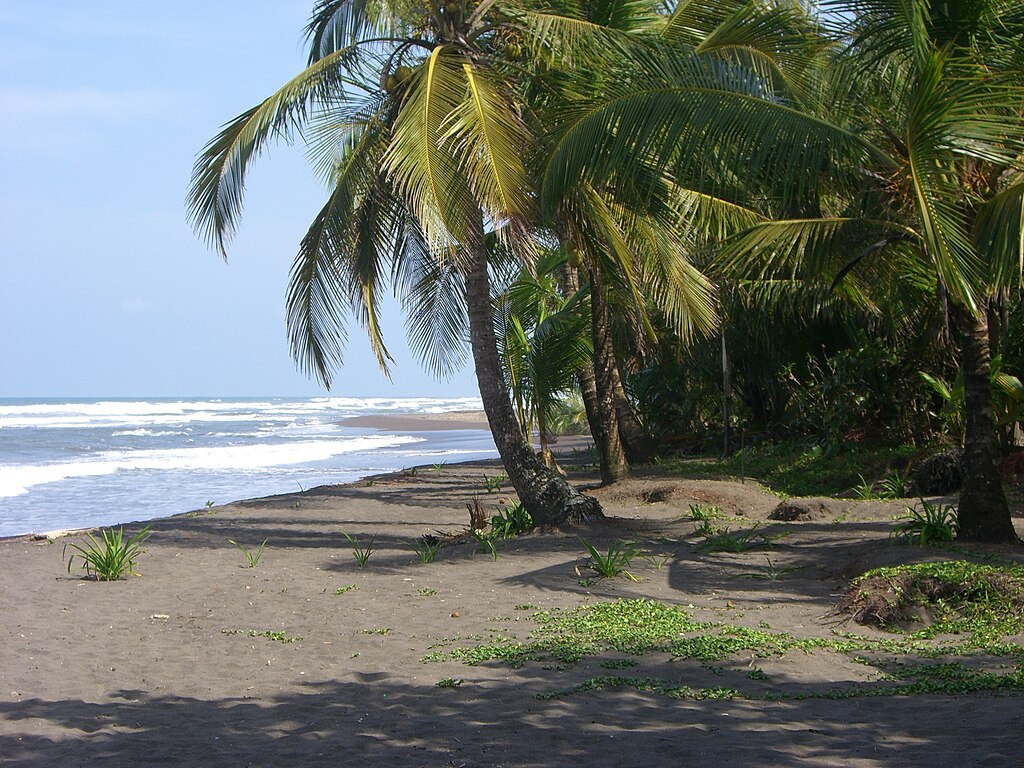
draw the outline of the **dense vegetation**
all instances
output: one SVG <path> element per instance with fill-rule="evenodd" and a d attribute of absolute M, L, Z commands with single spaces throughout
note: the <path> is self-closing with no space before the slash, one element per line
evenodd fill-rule
<path fill-rule="evenodd" d="M 859 444 L 898 446 L 905 453 L 942 443 L 964 447 L 959 536 L 1003 542 L 1016 540 L 996 464 L 1014 445 L 1024 411 L 1024 331 L 1020 294 L 1024 200 L 1024 11 L 1016 0 L 836 0 L 819 4 L 795 0 L 535 2 L 531 0 L 319 0 L 308 27 L 309 67 L 277 92 L 227 125 L 197 159 L 190 199 L 193 222 L 223 252 L 239 221 L 245 172 L 269 139 L 302 136 L 331 191 L 300 246 L 287 301 L 295 360 L 327 385 L 342 362 L 347 319 L 364 326 L 382 367 L 390 362 L 377 320 L 380 296 L 390 284 L 405 304 L 410 340 L 428 368 L 442 376 L 472 356 L 489 420 L 510 481 L 537 524 L 584 522 L 601 514 L 597 502 L 576 492 L 528 446 L 531 428 L 545 436 L 578 402 L 598 446 L 603 481 L 615 482 L 665 447 L 725 451 L 798 438 L 802 454 L 825 459 Z"/>

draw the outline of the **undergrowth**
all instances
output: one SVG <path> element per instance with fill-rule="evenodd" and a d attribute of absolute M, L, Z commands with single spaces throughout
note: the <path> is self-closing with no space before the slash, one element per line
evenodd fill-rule
<path fill-rule="evenodd" d="M 866 478 L 883 479 L 892 476 L 894 469 L 904 465 L 916 449 L 906 446 L 852 449 L 832 454 L 822 450 L 820 446 L 794 443 L 746 448 L 724 458 L 702 458 L 661 461 L 658 465 L 663 473 L 672 475 L 747 477 L 757 479 L 774 492 L 790 496 L 834 496 L 847 490 L 863 486 Z"/>

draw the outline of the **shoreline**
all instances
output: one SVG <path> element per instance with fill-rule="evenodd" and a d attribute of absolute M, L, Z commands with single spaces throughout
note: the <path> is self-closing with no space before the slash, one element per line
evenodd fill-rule
<path fill-rule="evenodd" d="M 208 498 L 223 503 L 352 480 L 364 475 L 400 469 L 409 464 L 437 461 L 436 456 L 453 461 L 496 455 L 484 415 L 470 399 L 367 401 L 365 407 L 383 411 L 366 419 L 359 403 L 324 404 L 313 400 L 281 404 L 226 401 L 218 405 L 198 401 L 174 406 L 145 402 L 123 406 L 104 399 L 97 416 L 96 406 L 84 401 L 62 405 L 57 414 L 33 401 L 6 417 L 17 429 L 3 430 L 1 449 L 15 443 L 12 463 L 0 468 L 3 515 L 0 521 L 0 540 L 116 526 L 125 522 L 161 518 L 200 508 Z M 456 408 L 438 413 L 400 413 L 420 408 Z M 17 453 L 17 441 L 23 433 L 29 449 Z M 78 434 L 77 421 L 87 421 L 91 432 Z M 346 416 L 354 417 L 350 426 L 336 426 Z M 66 442 L 75 450 L 60 450 Z"/>
<path fill-rule="evenodd" d="M 481 411 L 454 411 L 439 413 L 375 414 L 354 416 L 339 420 L 337 424 L 347 427 L 356 427 L 381 431 L 393 430 L 414 432 L 423 431 L 469 430 L 489 430 L 486 414 Z"/>

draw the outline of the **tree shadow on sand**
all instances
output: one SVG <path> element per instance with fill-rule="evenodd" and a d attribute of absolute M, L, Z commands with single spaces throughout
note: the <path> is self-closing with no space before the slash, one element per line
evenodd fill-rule
<path fill-rule="evenodd" d="M 113 690 L 101 701 L 31 699 L 0 703 L 0 749 L 5 765 L 300 766 L 390 765 L 471 766 L 583 765 L 597 766 L 718 764 L 724 766 L 938 765 L 950 763 L 1008 765 L 1017 753 L 1021 721 L 1020 699 L 927 697 L 862 699 L 856 703 L 819 699 L 780 702 L 675 700 L 620 687 L 540 701 L 534 695 L 551 690 L 548 672 L 518 670 L 456 687 L 398 684 L 386 678 L 310 682 L 294 693 L 256 699 L 243 696 L 214 700 L 183 696 L 161 696 L 138 690 Z M 804 694 L 826 693 L 823 686 L 803 686 Z M 958 726 L 971 724 L 969 744 Z"/>

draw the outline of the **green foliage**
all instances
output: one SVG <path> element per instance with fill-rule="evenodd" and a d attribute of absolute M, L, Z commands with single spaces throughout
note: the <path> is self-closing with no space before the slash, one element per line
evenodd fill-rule
<path fill-rule="evenodd" d="M 75 562 L 79 560 L 87 578 L 99 581 L 115 581 L 126 575 L 136 575 L 135 566 L 139 558 L 145 551 L 143 547 L 151 532 L 151 526 L 147 525 L 128 539 L 124 539 L 123 526 L 116 529 L 101 529 L 100 540 L 88 533 L 81 543 L 66 543 L 62 554 L 67 560 L 67 569 L 69 574 Z M 68 558 L 68 549 L 72 551 Z"/>
<path fill-rule="evenodd" d="M 916 623 L 918 609 L 926 609 L 931 617 L 931 623 L 912 633 L 912 637 L 925 639 L 943 635 L 968 635 L 968 646 L 981 649 L 994 647 L 1005 637 L 1018 635 L 1024 631 L 1024 565 L 985 565 L 957 560 L 873 569 L 856 578 L 838 608 L 862 623 L 874 624 L 886 629 L 899 631 Z"/>
<path fill-rule="evenodd" d="M 282 631 L 263 631 L 252 629 L 246 630 L 226 629 L 221 632 L 228 635 L 244 634 L 250 637 L 263 637 L 273 641 L 285 644 L 290 644 L 303 641 L 303 636 L 288 636 Z"/>
<path fill-rule="evenodd" d="M 415 541 L 412 547 L 418 558 L 420 563 L 430 563 L 435 562 L 438 553 L 443 543 L 441 539 L 435 536 L 427 534 L 421 537 Z"/>
<path fill-rule="evenodd" d="M 694 689 L 685 685 L 668 683 L 650 678 L 612 677 L 592 677 L 578 685 L 566 690 L 538 694 L 537 699 L 546 700 L 589 691 L 596 691 L 614 687 L 630 687 L 642 692 L 654 693 L 675 699 L 698 700 L 725 700 L 745 697 L 736 689 L 717 688 Z"/>
<path fill-rule="evenodd" d="M 699 546 L 707 552 L 723 552 L 738 553 L 745 552 L 758 547 L 771 546 L 773 539 L 786 534 L 781 534 L 774 537 L 767 537 L 758 532 L 759 524 L 746 531 L 731 532 L 730 527 L 720 528 L 714 528 L 707 521 L 696 532 L 703 536 L 704 540 Z"/>
<path fill-rule="evenodd" d="M 860 476 L 860 482 L 853 488 L 856 498 L 862 500 L 890 500 L 904 497 L 906 482 L 898 469 L 876 483 L 870 483 Z"/>
<path fill-rule="evenodd" d="M 752 659 L 779 657 L 792 651 L 841 653 L 857 662 L 874 665 L 885 672 L 877 682 L 838 688 L 784 690 L 782 681 L 768 689 L 761 685 L 752 690 L 739 691 L 739 686 L 693 689 L 678 683 L 646 678 L 593 678 L 571 689 L 540 694 L 539 698 L 550 698 L 613 686 L 625 686 L 676 698 L 741 698 L 770 701 L 811 698 L 839 699 L 864 696 L 935 694 L 950 695 L 990 691 L 1018 695 L 1024 693 L 1024 646 L 1000 638 L 1020 633 L 1024 619 L 1024 566 L 988 568 L 967 563 L 934 563 L 909 567 L 920 576 L 941 576 L 944 581 L 974 591 L 967 603 L 978 610 L 965 612 L 961 600 L 959 612 L 930 629 L 896 639 L 875 639 L 837 633 L 834 638 L 801 638 L 782 632 L 771 632 L 763 621 L 759 629 L 695 620 L 687 611 L 651 600 L 632 599 L 581 606 L 565 610 L 538 611 L 531 617 L 537 625 L 523 642 L 506 635 L 468 646 L 451 647 L 461 639 L 456 635 L 433 648 L 452 647 L 448 653 L 433 651 L 424 661 L 456 660 L 473 665 L 496 659 L 516 668 L 530 662 L 573 664 L 587 657 L 611 653 L 639 657 L 651 653 L 666 653 L 677 659 L 691 659 L 705 664 L 740 661 L 749 667 L 743 678 L 763 684 L 767 677 L 763 670 L 751 664 Z M 1002 675 L 946 659 L 974 653 L 1011 660 L 1016 668 Z M 640 666 L 639 660 L 612 658 L 599 662 L 606 670 Z M 954 631 L 971 635 L 961 642 L 936 644 L 931 639 Z M 878 569 L 860 579 L 897 572 L 902 569 Z M 1008 588 L 1004 577 L 1013 576 L 1015 586 Z"/>
<path fill-rule="evenodd" d="M 491 555 L 494 561 L 499 560 L 499 554 L 497 546 L 497 542 L 499 538 L 494 532 L 488 529 L 475 529 L 470 532 L 478 546 L 480 552 L 487 553 Z"/>
<path fill-rule="evenodd" d="M 572 394 L 556 400 L 553 405 L 551 414 L 548 424 L 551 434 L 558 435 L 582 435 L 589 434 L 589 425 L 583 399 L 578 395 Z"/>
<path fill-rule="evenodd" d="M 255 568 L 259 563 L 266 549 L 268 539 L 265 539 L 255 551 L 251 551 L 234 540 L 229 540 L 229 542 L 241 551 L 245 557 L 249 568 Z"/>
<path fill-rule="evenodd" d="M 357 585 L 352 584 L 337 588 L 334 592 L 334 595 L 339 596 L 348 592 L 358 589 Z"/>
<path fill-rule="evenodd" d="M 956 507 L 949 505 L 934 504 L 921 498 L 919 507 L 906 507 L 906 515 L 899 518 L 904 521 L 897 526 L 893 534 L 896 538 L 922 546 L 952 542 L 956 539 L 958 524 Z"/>
<path fill-rule="evenodd" d="M 356 562 L 359 567 L 364 567 L 367 563 L 374 550 L 373 545 L 375 540 L 375 536 L 371 536 L 369 540 L 364 544 L 357 537 L 353 536 L 342 530 L 342 534 L 352 546 L 352 553 Z"/>
<path fill-rule="evenodd" d="M 529 513 L 521 502 L 515 502 L 499 510 L 498 514 L 491 518 L 490 525 L 492 533 L 499 538 L 514 538 L 532 530 L 534 523 Z"/>
<path fill-rule="evenodd" d="M 595 572 L 601 578 L 613 578 L 622 575 L 635 582 L 640 580 L 628 570 L 631 566 L 631 561 L 643 552 L 636 542 L 619 540 L 611 543 L 604 554 L 582 538 L 581 542 L 589 554 L 589 556 L 582 566 Z"/>
<path fill-rule="evenodd" d="M 767 565 L 764 570 L 738 574 L 736 578 L 746 578 L 765 581 L 774 582 L 781 580 L 786 575 L 801 570 L 807 566 L 796 566 L 784 568 L 778 568 L 770 558 L 766 557 Z"/>
<path fill-rule="evenodd" d="M 806 434 L 820 436 L 828 454 L 835 453 L 851 432 L 862 430 L 865 424 L 881 429 L 894 422 L 892 411 L 897 397 L 905 397 L 911 390 L 907 386 L 896 388 L 891 383 L 905 378 L 895 351 L 880 339 L 860 334 L 849 348 L 839 350 L 824 359 L 814 355 L 808 356 L 799 375 L 794 364 L 786 365 L 782 379 L 789 384 L 790 412 L 787 416 L 787 425 Z M 904 412 L 913 410 L 912 403 L 900 401 L 899 408 Z M 893 435 L 898 439 L 904 435 Z"/>
<path fill-rule="evenodd" d="M 603 668 L 610 669 L 621 669 L 630 668 L 638 666 L 639 662 L 634 659 L 610 659 L 601 662 L 599 665 Z"/>
<path fill-rule="evenodd" d="M 442 688 L 457 688 L 461 686 L 465 680 L 462 679 L 446 678 L 435 683 L 435 687 Z"/>
<path fill-rule="evenodd" d="M 437 594 L 436 590 L 431 588 L 421 588 L 417 590 L 417 594 L 421 596 L 432 596 Z"/>
<path fill-rule="evenodd" d="M 483 479 L 485 488 L 488 493 L 493 493 L 501 490 L 505 483 L 507 483 L 509 479 L 506 474 L 500 474 L 493 476 L 489 476 L 485 474 Z"/>
<path fill-rule="evenodd" d="M 720 508 L 714 505 L 694 504 L 688 505 L 688 514 L 681 519 L 696 522 L 709 522 L 722 517 L 722 512 Z"/>
<path fill-rule="evenodd" d="M 856 485 L 864 477 L 878 477 L 890 474 L 892 465 L 905 463 L 915 452 L 911 446 L 868 448 L 852 447 L 830 456 L 821 446 L 804 442 L 766 444 L 741 450 L 726 458 L 662 462 L 660 469 L 664 474 L 721 477 L 750 477 L 758 480 L 775 492 L 791 496 L 834 496 Z"/>

